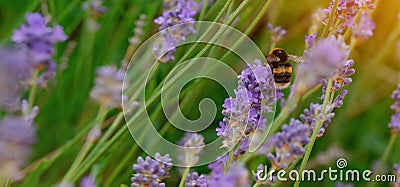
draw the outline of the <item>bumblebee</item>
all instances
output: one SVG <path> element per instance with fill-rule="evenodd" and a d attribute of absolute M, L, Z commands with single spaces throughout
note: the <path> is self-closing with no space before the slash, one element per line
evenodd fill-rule
<path fill-rule="evenodd" d="M 275 83 L 276 88 L 278 89 L 282 89 L 287 88 L 290 84 L 291 79 L 292 75 L 292 66 L 290 62 L 287 61 L 289 60 L 294 61 L 298 63 L 302 63 L 303 62 L 303 58 L 299 56 L 290 55 L 286 53 L 286 51 L 280 48 L 276 48 L 272 50 L 271 50 L 269 54 L 266 58 L 267 62 L 271 68 L 273 75 Z"/>

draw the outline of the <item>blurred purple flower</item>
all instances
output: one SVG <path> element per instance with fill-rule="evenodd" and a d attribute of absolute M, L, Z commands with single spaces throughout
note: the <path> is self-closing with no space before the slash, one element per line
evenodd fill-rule
<path fill-rule="evenodd" d="M 159 43 L 154 44 L 153 49 L 153 54 L 157 57 L 160 62 L 168 62 L 174 60 L 174 55 L 175 49 L 178 45 L 186 40 L 186 36 L 192 33 L 197 33 L 193 26 L 193 22 L 195 21 L 194 17 L 197 13 L 199 5 L 192 0 L 172 0 L 164 3 L 164 7 L 165 9 L 162 15 L 154 20 L 156 24 L 160 25 L 159 30 L 163 32 L 161 32 L 161 38 Z"/>
<path fill-rule="evenodd" d="M 340 68 L 344 66 L 349 55 L 349 46 L 346 45 L 342 37 L 340 36 L 337 38 L 333 36 L 329 37 L 316 42 L 311 48 L 307 49 L 304 53 L 304 63 L 300 64 L 298 69 L 297 76 L 295 83 L 296 88 L 296 92 L 304 93 L 318 84 L 322 78 L 330 78 L 339 73 Z"/>
<path fill-rule="evenodd" d="M 397 87 L 397 89 L 393 91 L 392 96 L 391 94 L 391 98 L 395 101 L 393 102 L 396 102 L 389 107 L 396 113 L 400 113 L 400 84 L 398 84 Z"/>
<path fill-rule="evenodd" d="M 275 145 L 275 156 L 271 153 L 268 154 L 267 157 L 272 164 L 273 169 L 286 169 L 290 163 L 294 162 L 297 158 L 299 156 L 303 155 L 305 152 L 304 146 L 308 144 L 309 140 L 309 127 L 303 124 L 299 121 L 291 118 L 289 125 L 284 125 L 281 132 L 276 133 L 271 139 L 272 144 Z"/>
<path fill-rule="evenodd" d="M 372 35 L 373 37 L 373 30 L 374 30 L 376 26 L 370 15 L 366 13 L 362 13 L 359 22 L 356 24 L 355 25 L 352 31 L 352 33 L 353 37 L 359 41 L 363 41 L 369 39 Z"/>
<path fill-rule="evenodd" d="M 314 34 L 306 35 L 305 37 L 305 41 L 307 48 L 311 48 L 315 42 L 316 41 L 317 33 L 316 31 Z"/>
<path fill-rule="evenodd" d="M 66 41 L 67 37 L 64 32 L 62 27 L 58 25 L 53 26 L 53 28 L 47 26 L 47 22 L 43 16 L 39 13 L 31 13 L 26 16 L 26 24 L 22 24 L 19 28 L 15 30 L 11 38 L 13 42 L 17 43 L 19 48 L 26 53 L 27 57 L 30 61 L 32 68 L 36 68 L 39 72 L 45 69 L 45 71 L 38 79 L 37 84 L 42 85 L 48 80 L 54 76 L 56 69 L 56 65 L 52 59 L 52 58 L 55 53 L 55 44 L 62 41 Z"/>
<path fill-rule="evenodd" d="M 217 180 L 221 177 L 223 176 L 224 172 L 224 168 L 228 159 L 228 155 L 226 153 L 226 155 L 219 158 L 213 162 L 208 165 L 208 167 L 211 171 L 210 176 L 210 180 Z"/>
<path fill-rule="evenodd" d="M 199 155 L 201 154 L 204 144 L 204 138 L 202 135 L 195 133 L 186 133 L 182 139 L 178 142 L 178 145 L 181 146 L 178 150 L 179 155 L 178 158 L 180 162 L 186 166 L 193 166 L 197 163 L 199 159 Z"/>
<path fill-rule="evenodd" d="M 90 175 L 85 175 L 87 176 L 84 176 L 80 182 L 80 187 L 97 187 L 96 182 L 94 177 Z"/>
<path fill-rule="evenodd" d="M 94 15 L 99 16 L 105 13 L 108 9 L 102 5 L 103 3 L 103 1 L 101 0 L 89 0 L 91 1 L 87 1 L 83 2 L 82 7 L 84 10 L 88 10 L 89 9 L 91 14 Z"/>
<path fill-rule="evenodd" d="M 271 42 L 273 46 L 274 46 L 282 40 L 283 38 L 287 33 L 287 31 L 280 26 L 278 26 L 274 27 L 270 22 L 269 24 L 268 22 L 267 27 L 270 32 L 271 35 L 270 39 L 271 37 Z"/>
<path fill-rule="evenodd" d="M 118 106 L 122 103 L 122 92 L 124 88 L 123 82 L 124 80 L 124 71 L 116 68 L 115 66 L 101 66 L 96 69 L 96 74 L 97 76 L 95 80 L 95 84 L 90 93 L 90 97 L 95 101 L 100 104 L 106 106 L 110 108 Z"/>
<path fill-rule="evenodd" d="M 400 85 L 399 83 L 396 90 L 394 90 L 391 96 L 395 103 L 390 106 L 392 107 L 390 107 L 395 113 L 392 115 L 391 120 L 391 121 L 388 126 L 392 134 L 400 134 Z"/>
<path fill-rule="evenodd" d="M 392 184 L 396 186 L 396 185 L 400 185 L 400 179 L 399 181 L 400 177 L 400 163 L 396 164 L 394 164 L 393 168 L 393 172 L 396 177 L 397 181 L 396 179 L 396 182 L 392 182 Z"/>
<path fill-rule="evenodd" d="M 146 16 L 147 18 L 146 14 L 140 14 L 139 19 L 135 21 L 135 26 L 133 30 L 134 35 L 130 38 L 129 39 L 129 43 L 132 45 L 136 45 L 140 43 L 141 42 L 141 38 L 144 33 L 143 27 L 145 26 Z"/>
<path fill-rule="evenodd" d="M 191 172 L 193 173 L 189 173 L 186 179 L 185 187 L 208 187 L 209 180 L 208 179 L 205 175 L 200 175 L 196 172 Z"/>
<path fill-rule="evenodd" d="M 36 141 L 36 130 L 35 126 L 31 123 L 27 121 L 22 117 L 13 116 L 5 116 L 0 122 L 0 178 L 9 178 L 15 180 L 19 178 L 19 171 L 25 164 L 30 155 L 32 146 Z"/>
<path fill-rule="evenodd" d="M 227 173 L 222 176 L 218 178 L 211 178 L 209 183 L 209 187 L 234 186 L 247 187 L 251 186 L 250 185 L 249 176 L 248 170 L 241 164 L 232 164 L 227 171 Z"/>
<path fill-rule="evenodd" d="M 163 183 L 161 183 L 161 181 L 169 176 L 169 172 L 172 167 L 171 159 L 170 159 L 168 154 L 162 156 L 158 153 L 156 153 L 155 158 L 155 160 L 151 158 L 148 155 L 144 160 L 141 156 L 137 160 L 137 164 L 133 164 L 133 168 L 137 173 L 132 175 L 134 176 L 131 179 L 132 183 L 131 186 L 133 187 L 148 186 L 160 187 L 164 187 L 166 185 Z"/>
<path fill-rule="evenodd" d="M 13 112 L 19 110 L 21 105 L 20 104 L 21 101 L 20 92 L 26 82 L 32 75 L 32 70 L 27 58 L 23 53 L 14 47 L 0 46 L 0 100 L 0 108 L 3 108 L 9 112 Z"/>

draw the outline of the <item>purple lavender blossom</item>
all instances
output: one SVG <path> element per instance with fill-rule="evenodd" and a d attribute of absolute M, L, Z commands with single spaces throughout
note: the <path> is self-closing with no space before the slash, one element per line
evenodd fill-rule
<path fill-rule="evenodd" d="M 133 168 L 137 173 L 132 175 L 134 176 L 131 179 L 132 183 L 131 186 L 134 187 L 145 186 L 164 187 L 166 183 L 161 183 L 161 181 L 169 176 L 169 172 L 172 167 L 171 159 L 170 159 L 168 154 L 162 156 L 158 153 L 156 153 L 155 157 L 156 161 L 148 156 L 144 159 L 140 156 L 137 160 L 137 164 L 133 164 Z"/>
<path fill-rule="evenodd" d="M 324 114 L 323 111 L 323 105 L 321 104 L 315 104 L 311 103 L 309 109 L 305 109 L 303 113 L 303 114 L 300 115 L 300 118 L 303 123 L 303 124 L 308 126 L 312 129 L 310 134 L 311 136 L 312 132 L 315 128 L 319 120 L 323 120 L 323 123 L 316 137 L 320 137 L 324 134 L 325 130 L 335 115 L 335 113 L 333 113 L 334 106 L 329 104 L 326 108 Z"/>
<path fill-rule="evenodd" d="M 164 3 L 165 10 L 162 15 L 154 20 L 156 24 L 160 25 L 159 30 L 162 31 L 161 35 L 160 43 L 154 44 L 153 49 L 153 54 L 157 57 L 160 62 L 168 62 L 174 60 L 175 47 L 186 40 L 186 36 L 192 33 L 197 33 L 193 26 L 193 22 L 195 21 L 194 17 L 197 13 L 198 8 L 198 4 L 192 0 L 171 0 Z"/>
<path fill-rule="evenodd" d="M 343 33 L 346 29 L 351 28 L 359 27 L 358 29 L 362 27 L 364 27 L 365 31 L 368 30 L 373 30 L 372 25 L 369 25 L 367 29 L 364 24 L 366 24 L 362 22 L 356 23 L 358 14 L 369 14 L 370 11 L 376 7 L 373 3 L 373 1 L 371 0 L 361 0 L 357 1 L 351 0 L 339 0 L 338 6 L 335 12 L 334 13 L 335 18 L 340 21 L 340 23 L 337 27 L 335 31 L 336 34 L 343 34 Z M 330 14 L 332 10 L 335 0 L 332 0 L 328 8 L 324 10 L 325 15 L 326 14 Z M 327 22 L 326 19 L 325 22 Z"/>
<path fill-rule="evenodd" d="M 218 178 L 211 178 L 209 183 L 209 187 L 213 187 L 230 186 L 235 186 L 246 187 L 250 186 L 249 175 L 248 170 L 241 164 L 232 164 L 228 169 L 226 174 Z"/>
<path fill-rule="evenodd" d="M 1 58 L 0 63 L 0 108 L 4 108 L 7 112 L 13 112 L 19 110 L 21 101 L 20 92 L 26 82 L 32 75 L 32 70 L 30 65 L 26 57 L 22 52 L 17 49 L 13 47 L 8 47 L 0 46 L 0 54 Z"/>
<path fill-rule="evenodd" d="M 306 46 L 307 48 L 311 48 L 315 42 L 316 41 L 317 33 L 316 31 L 314 34 L 312 34 L 305 36 L 305 40 Z"/>
<path fill-rule="evenodd" d="M 95 84 L 90 93 L 90 97 L 95 101 L 100 104 L 111 108 L 117 106 L 119 106 L 122 101 L 122 92 L 124 88 L 123 86 L 124 76 L 124 71 L 118 69 L 114 66 L 103 66 L 96 69 L 96 74 L 97 76 L 95 80 Z"/>
<path fill-rule="evenodd" d="M 392 98 L 395 102 L 396 103 L 392 104 L 390 108 L 395 112 L 392 116 L 391 119 L 391 121 L 388 126 L 392 134 L 400 134 L 400 85 L 399 83 L 396 90 L 394 90 L 391 96 Z"/>
<path fill-rule="evenodd" d="M 397 181 L 396 179 L 396 182 L 391 183 L 394 185 L 400 185 L 400 163 L 397 164 L 396 163 L 393 167 L 393 172 L 396 177 Z"/>
<path fill-rule="evenodd" d="M 195 133 L 186 133 L 182 139 L 178 142 L 178 145 L 181 146 L 178 150 L 179 155 L 178 158 L 180 162 L 186 166 L 193 166 L 197 163 L 199 159 L 199 155 L 201 154 L 204 144 L 204 138 L 202 135 Z"/>
<path fill-rule="evenodd" d="M 247 90 L 243 89 L 244 88 L 240 88 L 235 91 L 236 98 L 227 98 L 222 106 L 226 109 L 221 112 L 226 116 L 220 124 L 219 122 L 220 128 L 216 128 L 217 135 L 224 138 L 222 147 L 231 148 L 243 138 L 244 138 L 246 127 L 249 119 L 255 119 L 255 113 L 251 113 L 250 110 L 251 107 Z"/>
<path fill-rule="evenodd" d="M 107 12 L 108 9 L 102 5 L 103 3 L 103 1 L 101 0 L 90 0 L 92 1 L 87 1 L 82 4 L 82 8 L 85 10 L 87 10 L 89 9 L 91 14 L 96 17 L 100 16 L 106 12 Z"/>
<path fill-rule="evenodd" d="M 200 175 L 196 172 L 191 172 L 193 173 L 189 173 L 186 179 L 185 187 L 208 187 L 209 180 L 208 179 L 205 175 Z"/>
<path fill-rule="evenodd" d="M 56 69 L 56 65 L 52 59 L 52 58 L 56 51 L 54 47 L 56 43 L 67 40 L 67 36 L 65 35 L 62 27 L 58 25 L 53 26 L 53 28 L 47 26 L 47 22 L 43 16 L 39 13 L 31 13 L 26 16 L 26 24 L 22 24 L 16 31 L 15 29 L 11 39 L 12 41 L 18 44 L 22 51 L 26 52 L 27 57 L 30 61 L 32 68 L 36 68 L 39 72 L 40 71 L 45 68 L 45 72 L 40 76 L 37 84 L 42 85 L 48 80 L 54 76 Z"/>
<path fill-rule="evenodd" d="M 363 41 L 369 39 L 373 34 L 373 30 L 374 30 L 376 26 L 370 15 L 366 13 L 362 13 L 359 22 L 355 25 L 352 31 L 352 34 L 354 38 L 360 41 Z"/>
<path fill-rule="evenodd" d="M 90 175 L 85 175 L 87 176 L 84 176 L 80 182 L 80 187 L 97 187 L 96 182 L 94 177 Z"/>
<path fill-rule="evenodd" d="M 0 122 L 0 173 L 0 178 L 9 178 L 15 180 L 19 178 L 19 171 L 25 164 L 30 155 L 31 151 L 31 147 L 36 141 L 36 130 L 35 126 L 31 123 L 26 121 L 23 117 L 13 116 L 5 116 Z"/>
<path fill-rule="evenodd" d="M 291 118 L 289 125 L 284 125 L 282 128 L 282 132 L 278 132 L 271 138 L 271 142 L 275 145 L 275 155 L 271 154 L 271 153 L 266 156 L 271 161 L 273 169 L 287 169 L 288 165 L 297 159 L 297 157 L 303 155 L 305 152 L 304 146 L 308 144 L 309 140 L 309 127 L 303 124 L 299 121 Z"/>
<path fill-rule="evenodd" d="M 217 180 L 224 175 L 224 170 L 226 163 L 228 159 L 228 155 L 226 155 L 219 158 L 213 162 L 208 165 L 208 167 L 211 171 L 210 176 L 210 180 Z"/>
<path fill-rule="evenodd" d="M 138 17 L 140 18 L 136 21 L 135 22 L 135 28 L 133 30 L 134 35 L 130 38 L 129 39 L 129 43 L 132 45 L 136 45 L 140 43 L 141 42 L 141 38 L 144 32 L 143 28 L 145 25 L 146 17 L 148 17 L 144 14 L 142 14 Z"/>
<path fill-rule="evenodd" d="M 333 76 L 338 73 L 339 69 L 343 67 L 349 55 L 349 46 L 346 45 L 343 39 L 340 35 L 337 39 L 333 36 L 332 36 L 325 39 L 323 39 L 317 42 L 304 52 L 304 63 L 299 65 L 298 72 L 297 71 L 298 77 L 295 82 L 296 88 L 298 93 L 304 93 L 318 84 L 322 78 L 329 78 Z"/>
<path fill-rule="evenodd" d="M 236 98 L 228 98 L 223 105 L 224 109 L 222 112 L 225 117 L 221 123 L 220 121 L 220 128 L 217 128 L 217 135 L 224 138 L 222 147 L 232 148 L 237 143 L 239 143 L 237 150 L 234 150 L 234 157 L 237 158 L 248 150 L 249 144 L 249 135 L 255 132 L 258 128 L 262 130 L 265 128 L 266 121 L 267 119 L 261 113 L 271 111 L 271 105 L 276 102 L 276 92 L 274 88 L 274 82 L 272 74 L 269 67 L 263 65 L 259 60 L 255 60 L 254 64 L 250 65 L 239 75 L 238 88 L 235 92 Z"/>
<path fill-rule="evenodd" d="M 271 40 L 272 46 L 274 46 L 282 40 L 283 38 L 287 33 L 287 31 L 280 26 L 278 26 L 274 27 L 270 22 L 269 24 L 268 22 L 267 27 L 271 34 Z"/>
<path fill-rule="evenodd" d="M 400 113 L 400 83 L 398 86 L 397 84 L 397 89 L 393 91 L 392 96 L 391 94 L 392 99 L 396 102 L 390 106 L 390 110 L 391 109 L 396 113 Z"/>
<path fill-rule="evenodd" d="M 22 116 L 28 123 L 33 124 L 33 122 L 35 118 L 38 114 L 39 112 L 39 107 L 37 106 L 33 106 L 31 110 L 29 107 L 29 104 L 27 100 L 23 100 L 22 103 L 21 110 Z"/>

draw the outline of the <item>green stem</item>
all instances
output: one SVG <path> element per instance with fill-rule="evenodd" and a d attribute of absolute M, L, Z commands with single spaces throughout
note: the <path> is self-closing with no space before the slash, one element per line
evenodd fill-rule
<path fill-rule="evenodd" d="M 208 4 L 209 0 L 205 0 L 201 11 L 199 17 L 198 21 L 199 20 L 203 20 L 207 9 L 208 8 Z"/>
<path fill-rule="evenodd" d="M 323 115 L 322 119 L 318 119 L 318 122 L 313 131 L 310 141 L 311 142 L 307 145 L 306 150 L 304 157 L 300 166 L 299 173 L 302 174 L 306 166 L 312 150 L 318 134 L 323 124 L 325 119 L 326 111 L 325 111 L 329 100 L 332 86 L 332 80 L 330 79 L 329 78 L 328 82 L 326 94 L 324 98 L 322 110 L 322 112 L 321 112 Z M 300 184 L 301 180 L 297 180 L 294 185 L 296 187 L 298 187 Z"/>
<path fill-rule="evenodd" d="M 34 70 L 34 73 L 32 79 L 32 83 L 30 92 L 28 97 L 29 111 L 31 110 L 33 106 L 35 101 L 34 101 L 35 99 L 37 87 L 37 80 L 39 73 L 37 70 Z"/>
<path fill-rule="evenodd" d="M 274 133 L 278 131 L 279 129 L 289 116 L 291 112 L 296 106 L 300 100 L 301 96 L 302 95 L 294 94 L 292 98 L 288 100 L 288 103 L 284 106 L 279 114 L 276 119 L 275 119 L 269 132 L 267 138 L 271 137 Z"/>
<path fill-rule="evenodd" d="M 94 144 L 95 143 L 91 140 L 87 139 L 85 142 L 85 143 L 79 152 L 77 156 L 69 169 L 64 177 L 62 181 L 69 182 L 72 177 L 72 176 L 76 171 L 76 170 L 82 162 Z M 105 106 L 101 106 L 99 110 L 98 114 L 95 120 L 95 125 L 96 125 L 100 126 L 102 122 L 103 122 L 107 112 L 107 108 Z"/>
<path fill-rule="evenodd" d="M 244 36 L 248 36 L 253 30 L 256 26 L 257 24 L 263 17 L 266 12 L 272 1 L 273 0 L 270 0 L 266 1 L 259 13 L 257 15 L 246 30 L 245 29 L 244 35 L 241 36 L 235 43 L 228 52 L 227 52 L 222 56 L 221 61 L 222 61 L 230 54 L 232 50 L 236 49 L 242 41 L 247 37 Z"/>
<path fill-rule="evenodd" d="M 333 22 L 337 7 L 338 7 L 339 1 L 340 0 L 335 0 L 334 5 L 332 8 L 332 9 L 329 16 L 327 25 L 325 27 L 321 36 L 324 37 L 328 36 L 330 30 L 330 26 L 332 23 Z"/>
<path fill-rule="evenodd" d="M 134 144 L 133 148 L 129 150 L 128 154 L 124 155 L 124 159 L 120 162 L 119 163 L 117 166 L 108 177 L 104 184 L 104 186 L 111 186 L 111 184 L 115 178 L 120 172 L 123 168 L 127 166 L 126 164 L 128 163 L 133 156 L 137 149 L 138 149 L 138 145 L 136 144 Z"/>
<path fill-rule="evenodd" d="M 190 170 L 190 167 L 186 167 L 184 171 L 180 182 L 179 187 L 183 187 L 185 184 L 185 182 Z"/>
<path fill-rule="evenodd" d="M 383 154 L 381 159 L 380 162 L 378 170 L 378 174 L 384 173 L 383 172 L 384 166 L 388 158 L 389 154 L 394 146 L 395 142 L 396 139 L 398 135 L 396 134 L 391 134 L 391 136 L 389 142 L 386 147 L 384 154 Z"/>

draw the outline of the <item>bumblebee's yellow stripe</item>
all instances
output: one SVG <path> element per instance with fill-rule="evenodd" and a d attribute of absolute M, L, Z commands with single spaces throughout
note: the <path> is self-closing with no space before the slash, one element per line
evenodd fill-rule
<path fill-rule="evenodd" d="M 274 74 L 287 73 L 292 73 L 292 67 L 280 67 L 278 68 L 273 68 L 273 72 Z"/>

